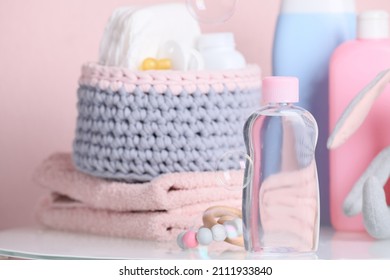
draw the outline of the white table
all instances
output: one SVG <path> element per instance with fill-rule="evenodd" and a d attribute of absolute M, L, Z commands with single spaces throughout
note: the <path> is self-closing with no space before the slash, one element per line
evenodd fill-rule
<path fill-rule="evenodd" d="M 178 248 L 175 242 L 163 243 L 147 241 L 106 237 L 49 230 L 36 227 L 19 228 L 0 231 L 0 256 L 31 259 L 256 259 L 265 257 L 257 255 L 248 254 L 241 248 L 224 243 L 218 244 L 216 248 L 203 248 L 184 251 Z M 377 241 L 371 238 L 365 233 L 336 232 L 330 228 L 321 228 L 320 241 L 317 254 L 311 255 L 280 256 L 281 259 L 390 259 L 390 240 Z"/>

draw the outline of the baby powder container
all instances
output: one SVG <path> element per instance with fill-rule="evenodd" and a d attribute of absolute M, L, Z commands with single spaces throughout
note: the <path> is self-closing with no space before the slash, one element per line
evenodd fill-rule
<path fill-rule="evenodd" d="M 319 128 L 319 139 L 316 154 L 319 176 L 321 199 L 321 220 L 323 224 L 329 224 L 329 162 L 326 144 L 328 136 L 328 72 L 329 60 L 335 48 L 345 41 L 355 38 L 356 27 L 355 0 L 328 0 L 324 1 L 302 0 L 282 0 L 275 33 L 273 49 L 273 75 L 278 76 L 295 76 L 299 78 L 300 84 L 300 101 L 298 105 L 310 111 L 317 120 Z"/>
<path fill-rule="evenodd" d="M 329 96 L 330 118 L 330 129 L 333 130 L 337 121 L 347 106 L 356 95 L 361 90 L 383 70 L 390 68 L 390 47 L 388 14 L 384 11 L 368 11 L 358 16 L 358 39 L 341 45 L 333 54 L 330 64 L 330 89 Z M 349 192 L 376 155 L 390 143 L 390 131 L 388 123 L 390 119 L 390 87 L 387 87 L 374 104 L 361 127 L 349 138 L 347 142 L 338 148 L 330 151 L 330 183 L 331 221 L 334 228 L 340 230 L 360 231 L 364 229 L 361 215 L 348 217 L 343 214 L 343 202 Z"/>
<path fill-rule="evenodd" d="M 317 171 L 315 157 L 315 149 L 317 141 L 318 131 L 315 119 L 308 111 L 292 104 L 299 101 L 299 92 L 298 79 L 293 77 L 268 77 L 263 80 L 263 100 L 266 105 L 251 115 L 246 122 L 244 128 L 244 138 L 249 158 L 245 168 L 242 212 L 243 216 L 244 241 L 246 250 L 251 252 L 274 253 L 289 253 L 312 252 L 317 251 L 319 228 L 319 195 Z M 270 157 L 266 157 L 268 150 L 275 150 L 275 144 L 281 148 Z M 267 141 L 270 136 L 274 141 Z"/>
<path fill-rule="evenodd" d="M 238 69 L 245 68 L 246 64 L 244 56 L 239 52 L 235 48 L 235 42 L 233 33 L 212 33 L 206 34 L 200 36 L 198 40 L 198 49 L 202 55 L 204 60 L 205 69 L 210 70 L 215 70 Z"/>

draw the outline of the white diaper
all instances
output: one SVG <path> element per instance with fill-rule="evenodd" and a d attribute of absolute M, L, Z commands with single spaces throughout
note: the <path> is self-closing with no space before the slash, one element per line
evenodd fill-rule
<path fill-rule="evenodd" d="M 189 13 L 184 3 L 171 3 L 145 7 L 123 7 L 115 10 L 107 24 L 104 33 L 100 46 L 99 57 L 99 63 L 109 66 L 116 66 L 128 68 L 132 70 L 138 70 L 143 60 L 148 57 L 156 58 L 158 55 L 158 50 L 165 42 L 173 40 L 189 48 L 194 48 L 197 38 L 200 34 L 200 28 L 198 23 Z"/>

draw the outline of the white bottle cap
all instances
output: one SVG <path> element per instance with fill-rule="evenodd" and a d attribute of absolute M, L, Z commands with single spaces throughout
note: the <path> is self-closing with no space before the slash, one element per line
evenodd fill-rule
<path fill-rule="evenodd" d="M 381 10 L 373 10 L 361 13 L 358 17 L 358 39 L 385 39 L 389 37 L 389 15 L 387 11 Z"/>
<path fill-rule="evenodd" d="M 235 44 L 234 33 L 224 32 L 222 33 L 208 33 L 200 35 L 198 39 L 198 43 L 197 45 L 199 50 L 201 51 L 211 47 L 228 46 L 235 47 Z"/>
<path fill-rule="evenodd" d="M 355 5 L 355 0 L 282 0 L 281 8 L 279 13 L 355 13 L 356 10 Z"/>

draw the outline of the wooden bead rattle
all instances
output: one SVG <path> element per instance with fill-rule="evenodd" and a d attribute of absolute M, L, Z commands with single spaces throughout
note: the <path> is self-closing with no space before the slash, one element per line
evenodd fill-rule
<path fill-rule="evenodd" d="M 225 206 L 214 206 L 209 208 L 204 212 L 202 220 L 204 225 L 199 228 L 197 232 L 190 230 L 180 233 L 177 238 L 177 243 L 180 248 L 184 249 L 197 247 L 199 245 L 208 246 L 213 240 L 219 242 L 224 241 L 234 245 L 243 247 L 242 226 L 242 214 L 240 210 L 236 208 Z"/>

